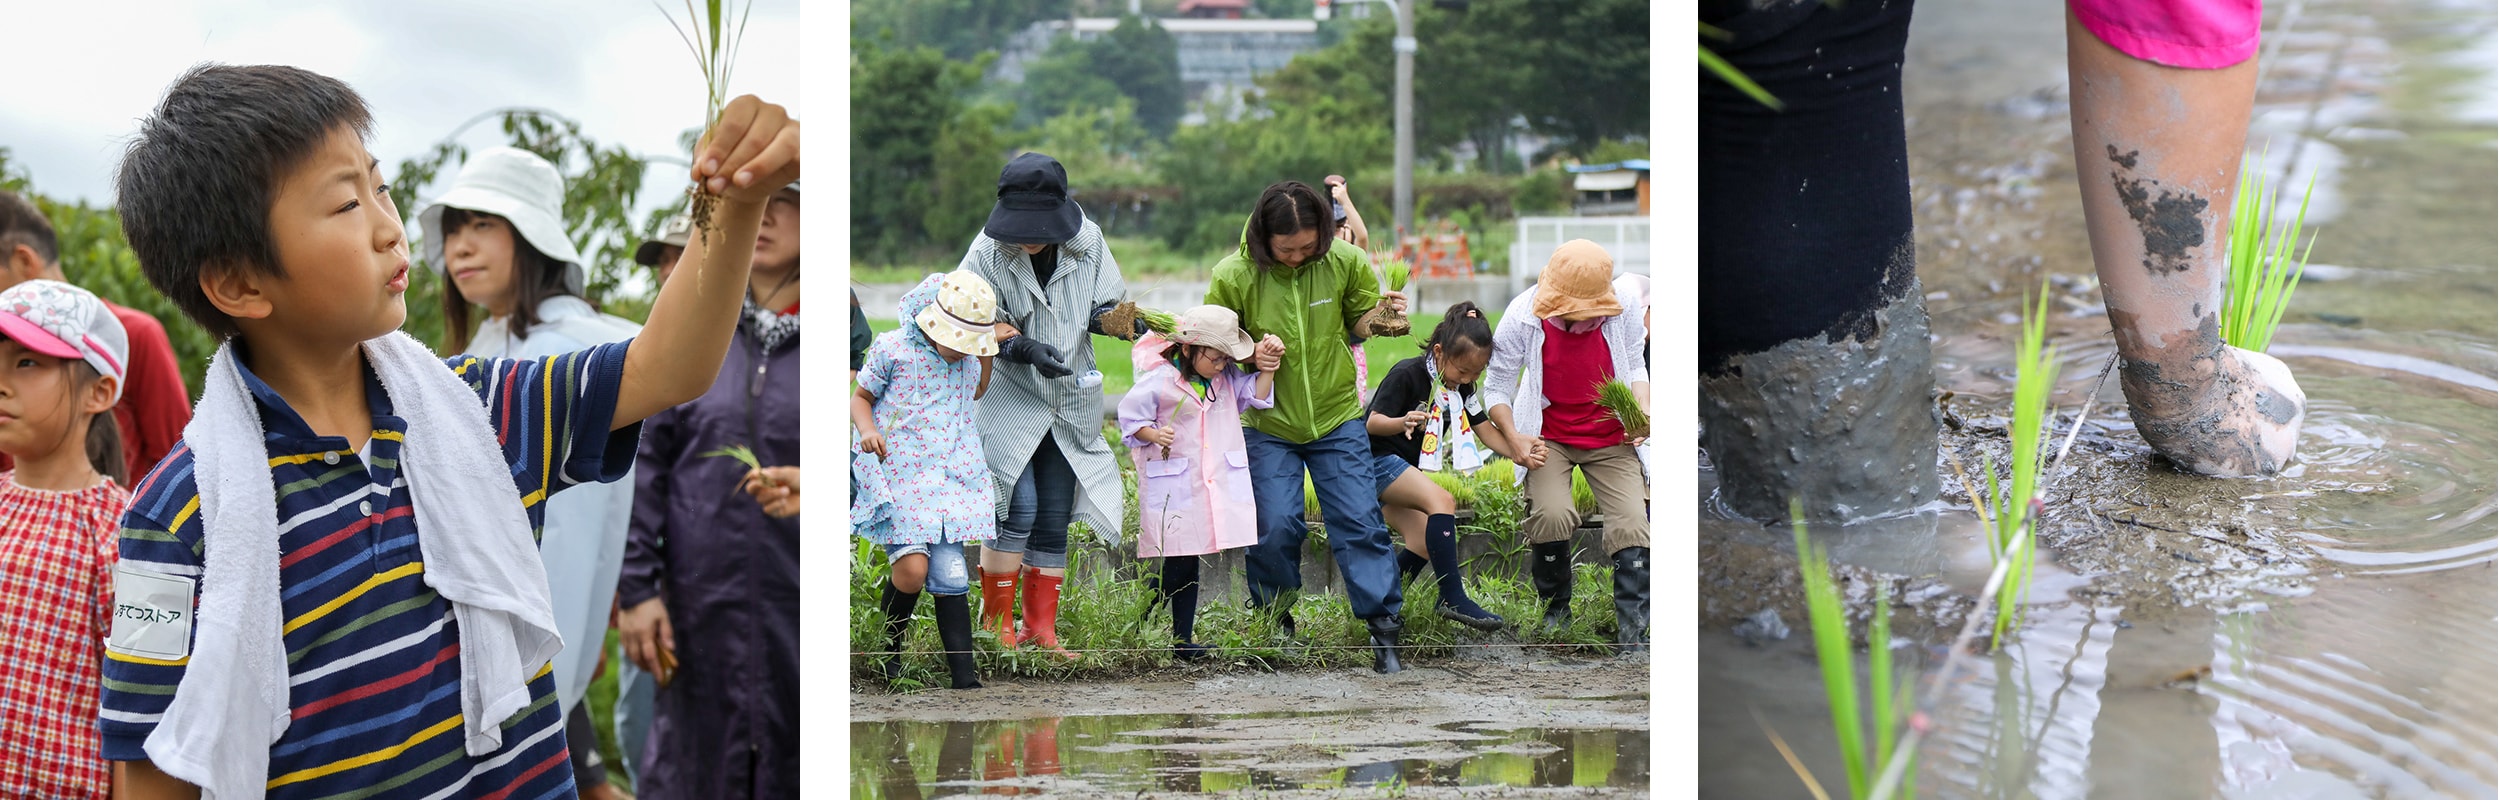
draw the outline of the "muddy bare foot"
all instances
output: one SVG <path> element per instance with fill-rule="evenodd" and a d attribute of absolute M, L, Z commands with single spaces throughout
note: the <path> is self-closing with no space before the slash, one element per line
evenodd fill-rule
<path fill-rule="evenodd" d="M 2143 438 L 2156 451 L 2187 471 L 2215 477 L 2274 476 L 2293 461 L 2307 400 L 2286 365 L 2270 356 L 2219 343 L 2218 337 L 2210 347 L 2183 365 L 2165 365 L 2149 360 L 2127 359 L 2121 381 L 2133 418 Z"/>

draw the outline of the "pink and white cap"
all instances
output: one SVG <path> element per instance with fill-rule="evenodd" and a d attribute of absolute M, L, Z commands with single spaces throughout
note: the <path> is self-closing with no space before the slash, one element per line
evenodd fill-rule
<path fill-rule="evenodd" d="M 117 403 L 126 380 L 128 341 L 126 330 L 108 307 L 95 294 L 71 284 L 50 280 L 28 280 L 0 292 L 0 335 L 39 353 L 56 358 L 83 360 L 104 376 L 115 378 Z"/>

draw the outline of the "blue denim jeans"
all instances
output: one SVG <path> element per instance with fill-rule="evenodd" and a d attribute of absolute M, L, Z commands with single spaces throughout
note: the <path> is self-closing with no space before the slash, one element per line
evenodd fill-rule
<path fill-rule="evenodd" d="M 1003 553 L 1022 554 L 1022 564 L 1038 569 L 1058 569 L 1067 566 L 1068 531 L 1078 484 L 1073 471 L 1050 434 L 1046 434 L 1025 467 L 1011 493 L 1008 517 L 999 525 L 997 539 L 983 544 L 985 548 Z"/>
<path fill-rule="evenodd" d="M 967 594 L 970 590 L 970 579 L 967 567 L 965 545 L 959 542 L 891 544 L 885 546 L 890 564 L 912 554 L 923 554 L 928 560 L 922 591 L 935 596 L 955 596 Z"/>
<path fill-rule="evenodd" d="M 1338 566 L 1354 615 L 1363 620 L 1398 614 L 1401 607 L 1394 543 L 1381 514 L 1374 479 L 1369 441 L 1360 420 L 1350 420 L 1317 440 L 1299 444 L 1252 429 L 1244 429 L 1258 520 L 1259 541 L 1245 555 L 1248 584 L 1254 603 L 1265 604 L 1282 590 L 1301 588 L 1300 555 L 1307 536 L 1302 478 L 1307 468 L 1322 511 L 1330 551 Z"/>

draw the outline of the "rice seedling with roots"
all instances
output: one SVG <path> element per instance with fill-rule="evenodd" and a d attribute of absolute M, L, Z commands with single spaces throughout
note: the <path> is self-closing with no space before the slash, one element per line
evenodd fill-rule
<path fill-rule="evenodd" d="M 1387 337 L 1407 336 L 1412 332 L 1412 324 L 1407 314 L 1390 308 L 1388 299 L 1383 297 L 1378 305 L 1378 317 L 1373 326 L 1373 335 Z M 1411 266 L 1401 258 L 1383 264 L 1386 287 L 1391 292 L 1403 292 L 1411 276 Z"/>
<path fill-rule="evenodd" d="M 2278 220 L 2272 212 L 2277 198 L 2273 187 L 2266 185 L 2261 175 L 2264 159 L 2262 153 L 2255 164 L 2243 164 L 2234 200 L 2226 255 L 2227 269 L 2219 330 L 2226 343 L 2246 350 L 2264 352 L 2286 309 L 2317 238 L 2314 232 L 2306 246 L 2297 241 L 2316 180 L 2314 171 L 2296 212 L 2287 220 Z"/>
<path fill-rule="evenodd" d="M 1646 438 L 1649 433 L 1649 418 L 1643 409 L 1637 394 L 1620 379 L 1610 379 L 1599 383 L 1596 403 L 1612 414 L 1624 428 L 1627 437 L 1634 439 Z"/>
<path fill-rule="evenodd" d="M 718 122 L 727 100 L 730 75 L 752 5 L 751 1 L 736 11 L 734 23 L 724 8 L 724 0 L 705 0 L 699 12 L 695 0 L 684 0 L 688 17 L 684 26 L 656 0 L 654 4 L 675 28 L 698 62 L 706 83 L 707 99 L 704 127 L 707 131 Z M 713 216 L 720 198 L 700 182 L 690 189 L 689 216 L 708 247 L 710 235 L 719 230 Z"/>

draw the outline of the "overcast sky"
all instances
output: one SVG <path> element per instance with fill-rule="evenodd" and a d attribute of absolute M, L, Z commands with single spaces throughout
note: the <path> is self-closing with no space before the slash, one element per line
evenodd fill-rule
<path fill-rule="evenodd" d="M 622 144 L 644 155 L 677 155 L 677 137 L 703 120 L 704 87 L 697 64 L 657 6 L 634 0 L 574 0 L 309 3 L 211 0 L 204 2 L 106 2 L 12 3 L 7 15 L 9 79 L 0 82 L 0 142 L 43 194 L 108 206 L 119 152 L 174 77 L 196 62 L 287 64 L 342 79 L 361 93 L 376 116 L 371 149 L 386 169 L 425 150 L 475 115 L 502 106 L 549 108 L 581 122 L 587 135 L 603 144 Z M 750 93 L 783 105 L 800 118 L 798 0 L 757 0 L 732 77 L 731 95 Z M 682 167 L 655 166 L 639 206 L 649 208 L 671 200 L 684 181 Z M 474 149 L 503 143 L 500 129 L 489 121 L 459 137 Z M 683 0 L 667 0 L 675 16 L 685 16 Z"/>

